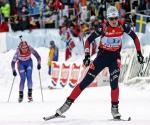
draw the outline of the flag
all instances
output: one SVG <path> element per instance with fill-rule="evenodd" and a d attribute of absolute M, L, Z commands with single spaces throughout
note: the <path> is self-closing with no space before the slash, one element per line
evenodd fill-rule
<path fill-rule="evenodd" d="M 66 42 L 66 48 L 65 55 L 65 59 L 66 61 L 70 58 L 72 57 L 72 50 L 75 46 L 74 40 L 73 42 L 71 38 Z"/>
<path fill-rule="evenodd" d="M 68 47 L 66 47 L 65 54 L 65 61 L 66 61 L 72 57 L 72 50 Z"/>
<path fill-rule="evenodd" d="M 147 16 L 141 15 L 137 15 L 136 18 L 136 32 L 145 33 L 146 29 L 146 26 Z"/>

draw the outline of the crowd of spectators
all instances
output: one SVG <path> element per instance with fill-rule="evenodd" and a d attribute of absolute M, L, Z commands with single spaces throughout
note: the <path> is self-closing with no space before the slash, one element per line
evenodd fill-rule
<path fill-rule="evenodd" d="M 96 24 L 105 20 L 106 8 L 110 5 L 115 5 L 119 11 L 120 13 L 121 18 L 129 22 L 130 22 L 129 14 L 133 16 L 133 21 L 135 21 L 135 13 L 140 13 L 148 15 L 150 15 L 150 0 L 0 0 L 0 32 L 18 31 L 21 30 L 21 31 L 26 30 L 32 31 L 33 29 L 44 28 L 60 28 L 65 27 L 69 28 L 73 36 L 77 37 L 80 36 L 85 33 L 89 33 L 89 31 L 94 29 L 94 27 Z"/>

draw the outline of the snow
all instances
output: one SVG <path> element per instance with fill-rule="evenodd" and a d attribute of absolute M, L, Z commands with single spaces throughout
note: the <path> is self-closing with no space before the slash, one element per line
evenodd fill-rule
<path fill-rule="evenodd" d="M 50 115 L 55 113 L 56 109 L 60 107 L 64 102 L 69 95 L 72 90 L 68 85 L 62 89 L 48 89 L 47 86 L 51 85 L 50 78 L 47 73 L 48 69 L 47 64 L 48 48 L 42 48 L 35 49 L 40 53 L 42 59 L 42 68 L 40 72 L 42 81 L 44 101 L 43 103 L 42 100 L 38 71 L 36 68 L 37 63 L 35 58 L 33 57 L 34 68 L 33 73 L 33 99 L 34 99 L 33 103 L 27 103 L 27 86 L 25 86 L 23 103 L 17 103 L 18 96 L 19 78 L 18 74 L 15 79 L 9 103 L 7 102 L 13 78 L 11 70 L 10 64 L 12 57 L 15 52 L 14 50 L 10 50 L 9 52 L 5 53 L 0 53 L 0 59 L 1 57 L 0 66 L 0 125 L 60 125 L 117 125 L 115 124 L 122 125 L 126 124 L 133 125 L 149 125 L 150 123 L 150 91 L 149 83 L 142 83 L 133 85 L 125 85 L 120 82 L 120 103 L 119 108 L 123 118 L 127 118 L 131 115 L 132 120 L 128 122 L 118 121 L 110 121 L 112 118 L 110 111 L 110 86 L 104 86 L 92 88 L 86 88 L 83 92 L 68 111 L 64 114 L 67 116 L 65 119 L 61 118 L 45 122 L 42 117 Z M 63 53 L 60 54 L 61 60 L 65 60 L 63 58 Z M 74 60 L 78 59 L 76 57 Z M 77 57 L 81 60 L 81 58 Z M 142 88 L 138 87 L 141 86 Z"/>

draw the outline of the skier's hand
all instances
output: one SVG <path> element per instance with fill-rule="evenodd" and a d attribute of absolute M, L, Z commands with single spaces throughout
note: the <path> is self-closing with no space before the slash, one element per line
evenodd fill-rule
<path fill-rule="evenodd" d="M 144 62 L 144 58 L 140 50 L 139 52 L 138 50 L 137 54 L 138 62 L 141 64 L 145 63 Z"/>
<path fill-rule="evenodd" d="M 90 62 L 90 55 L 88 54 L 86 54 L 84 59 L 83 62 L 83 63 L 86 67 L 89 66 Z"/>
<path fill-rule="evenodd" d="M 13 70 L 13 75 L 14 77 L 18 75 L 17 74 L 16 70 Z"/>
<path fill-rule="evenodd" d="M 38 64 L 37 67 L 38 70 L 42 69 L 41 68 L 41 64 Z"/>

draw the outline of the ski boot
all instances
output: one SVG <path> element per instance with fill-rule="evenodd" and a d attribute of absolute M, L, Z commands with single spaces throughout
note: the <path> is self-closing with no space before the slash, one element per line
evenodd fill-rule
<path fill-rule="evenodd" d="M 18 101 L 20 104 L 23 100 L 23 91 L 19 91 L 19 96 Z"/>
<path fill-rule="evenodd" d="M 58 109 L 56 110 L 56 114 L 54 115 L 59 116 L 60 116 L 69 109 L 72 104 L 74 101 L 68 98 L 67 99 L 63 105 Z"/>
<path fill-rule="evenodd" d="M 32 89 L 28 89 L 28 102 L 32 102 L 33 101 L 32 94 Z"/>
<path fill-rule="evenodd" d="M 118 104 L 114 105 L 112 103 L 111 112 L 111 113 L 114 119 L 120 119 L 121 118 L 121 114 L 119 112 L 118 108 Z"/>

